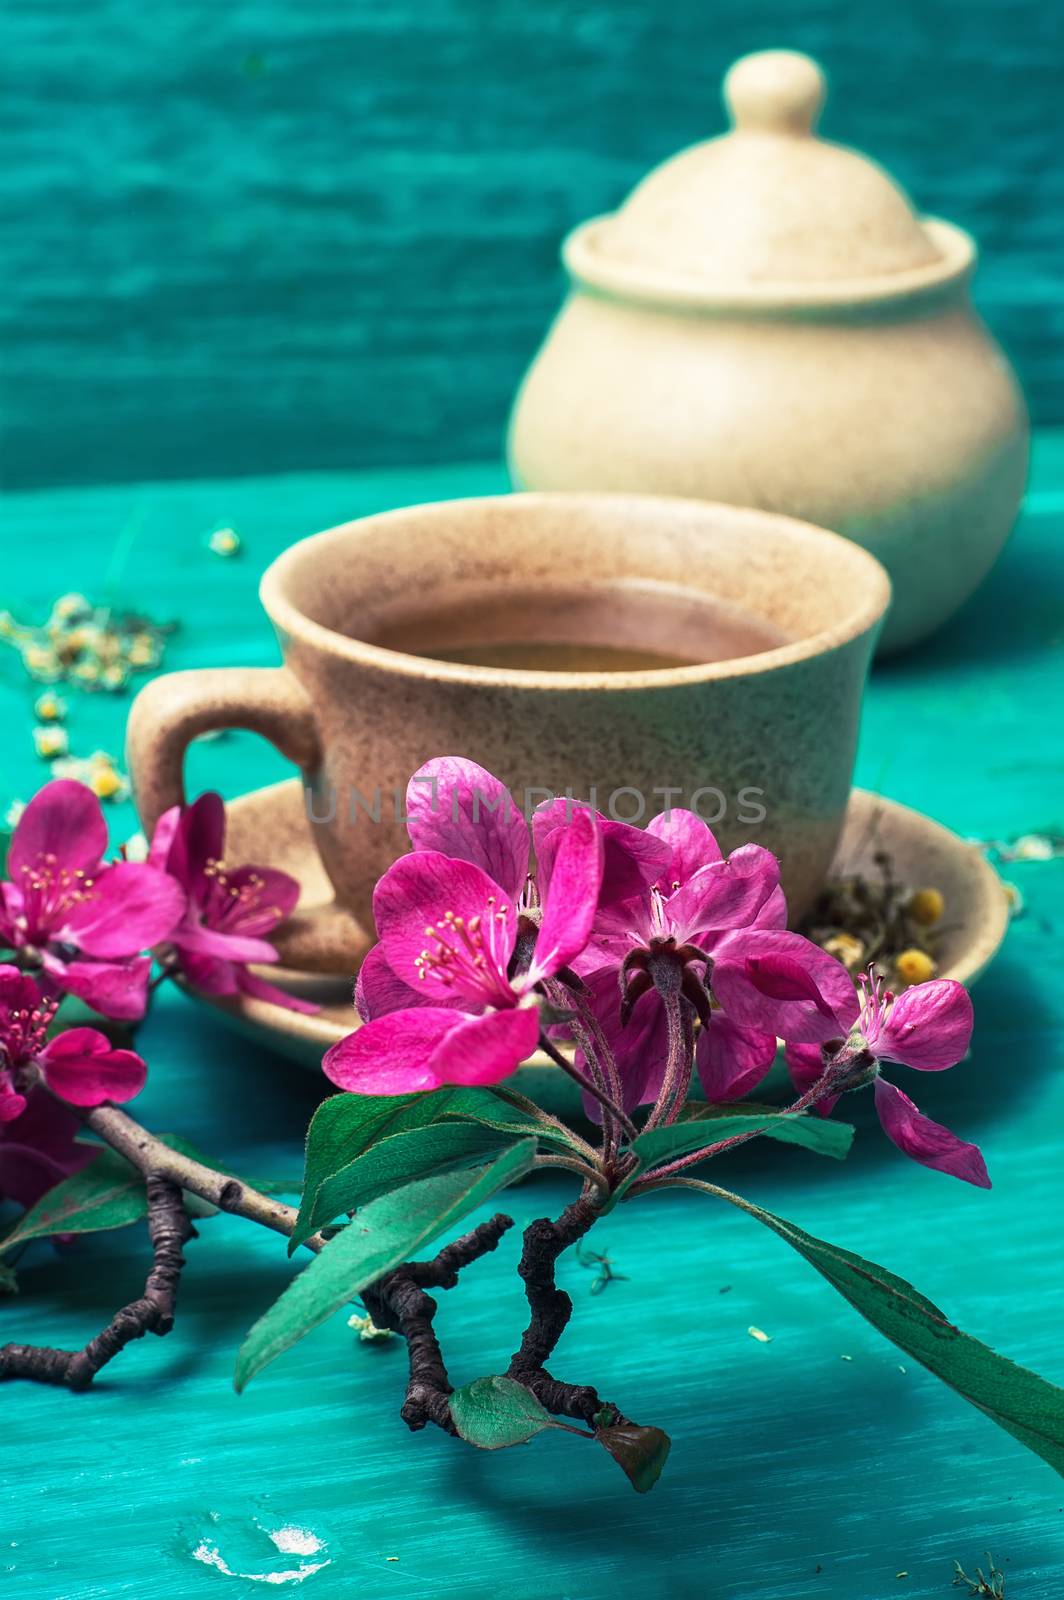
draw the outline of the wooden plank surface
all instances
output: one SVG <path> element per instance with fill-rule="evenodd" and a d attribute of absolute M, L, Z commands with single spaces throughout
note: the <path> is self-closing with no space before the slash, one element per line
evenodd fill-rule
<path fill-rule="evenodd" d="M 0 75 L 4 152 L 0 320 L 5 375 L 0 410 L 4 481 L 11 486 L 471 459 L 498 452 L 511 396 L 562 295 L 558 243 L 575 223 L 617 204 L 653 164 L 723 127 L 719 82 L 730 61 L 748 50 L 787 45 L 819 55 L 833 79 L 825 134 L 866 149 L 910 190 L 919 208 L 969 227 L 984 249 L 976 297 L 1014 357 L 1040 420 L 1064 421 L 1060 268 L 1064 190 L 1059 144 L 1059 8 L 1032 0 L 900 0 L 889 6 L 833 0 L 669 0 L 344 0 L 151 0 L 36 0 L 6 8 Z"/>

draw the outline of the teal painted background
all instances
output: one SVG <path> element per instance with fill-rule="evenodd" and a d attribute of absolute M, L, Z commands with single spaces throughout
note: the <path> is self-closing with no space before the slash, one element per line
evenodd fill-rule
<path fill-rule="evenodd" d="M 1039 421 L 1064 419 L 1059 268 L 1064 239 L 1064 165 L 1060 162 L 1058 7 L 1033 0 L 906 0 L 891 4 L 770 0 L 348 0 L 25 0 L 7 8 L 0 58 L 3 141 L 0 332 L 3 360 L 2 471 L 9 486 L 488 458 L 497 454 L 510 397 L 561 293 L 557 241 L 579 219 L 615 204 L 651 163 L 720 127 L 719 78 L 731 59 L 749 49 L 791 44 L 820 56 L 833 79 L 826 132 L 876 153 L 922 205 L 970 227 L 984 247 L 978 301 L 1017 363 Z"/>

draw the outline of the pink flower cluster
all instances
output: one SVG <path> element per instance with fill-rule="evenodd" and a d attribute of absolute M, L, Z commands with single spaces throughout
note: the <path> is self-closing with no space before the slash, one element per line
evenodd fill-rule
<path fill-rule="evenodd" d="M 491 1084 L 503 1079 L 534 1052 L 542 1032 L 557 1034 L 559 985 L 572 1003 L 579 1064 L 618 1091 L 625 1112 L 649 1103 L 653 1120 L 673 1119 L 695 1065 L 710 1101 L 734 1101 L 754 1088 L 770 1069 L 780 1038 L 799 1098 L 793 1108 L 827 1113 L 842 1092 L 873 1083 L 877 1112 L 887 1137 L 915 1160 L 984 1187 L 990 1185 L 980 1151 L 921 1114 L 907 1095 L 879 1075 L 882 1061 L 933 1072 L 955 1064 L 966 1052 L 974 1020 L 967 992 L 949 979 L 920 984 L 894 999 L 871 976 L 858 990 L 841 963 L 788 929 L 776 858 L 752 843 L 724 857 L 709 827 L 690 811 L 674 810 L 657 817 L 643 830 L 612 821 L 573 801 L 557 800 L 536 811 L 530 827 L 499 780 L 471 761 L 446 756 L 429 762 L 411 780 L 406 801 L 412 850 L 382 875 L 373 900 L 379 941 L 364 962 L 355 996 L 363 1026 L 328 1051 L 323 1068 L 333 1082 L 354 1092 L 396 1094 L 454 1084 Z M 690 1038 L 695 1016 L 702 1022 L 684 1078 L 677 1070 L 679 1036 Z M 602 1105 L 592 1097 L 587 1110 L 599 1117 Z"/>
<path fill-rule="evenodd" d="M 93 1153 L 73 1140 L 80 1123 L 58 1100 L 85 1107 L 133 1098 L 145 1083 L 145 1062 L 131 1050 L 113 1049 L 105 1034 L 89 1026 L 51 1032 L 62 997 L 75 996 L 107 1019 L 134 1023 L 146 1010 L 153 956 L 161 947 L 194 986 L 212 994 L 250 993 L 296 1009 L 312 1009 L 248 971 L 248 964 L 273 964 L 278 954 L 266 937 L 293 910 L 299 893 L 297 881 L 280 872 L 247 866 L 231 870 L 224 865 L 225 817 L 221 797 L 207 793 L 189 807 L 174 807 L 159 820 L 147 862 L 104 861 L 108 834 L 99 802 L 86 785 L 59 779 L 46 785 L 26 806 L 9 845 L 6 881 L 0 882 L 0 948 L 8 949 L 17 965 L 0 965 L 0 1194 L 29 1204 Z"/>

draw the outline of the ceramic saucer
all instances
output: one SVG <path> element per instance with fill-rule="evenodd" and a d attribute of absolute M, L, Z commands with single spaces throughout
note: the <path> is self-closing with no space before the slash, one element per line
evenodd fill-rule
<path fill-rule="evenodd" d="M 344 945 L 351 943 L 353 924 L 333 904 L 330 886 L 307 831 L 301 784 L 296 778 L 245 795 L 228 805 L 227 857 L 234 862 L 250 861 L 284 870 L 300 881 L 302 892 L 297 913 L 278 940 L 286 965 L 260 970 L 276 984 L 320 1004 L 319 1012 L 308 1016 L 249 996 L 225 999 L 188 992 L 197 1003 L 209 1006 L 238 1030 L 303 1065 L 318 1068 L 324 1049 L 358 1025 L 352 1002 L 353 979 L 297 967 L 295 957 L 328 943 L 330 929 L 336 929 Z M 999 878 L 976 847 L 920 813 L 869 791 L 853 790 L 832 876 L 857 871 L 875 877 L 874 852 L 886 849 L 899 879 L 916 885 L 934 885 L 942 891 L 948 908 L 940 946 L 939 974 L 972 985 L 989 964 L 1002 942 L 1008 921 L 1007 899 Z M 534 1062 L 522 1071 L 526 1093 L 535 1091 L 537 1077 L 558 1078 L 558 1068 Z"/>

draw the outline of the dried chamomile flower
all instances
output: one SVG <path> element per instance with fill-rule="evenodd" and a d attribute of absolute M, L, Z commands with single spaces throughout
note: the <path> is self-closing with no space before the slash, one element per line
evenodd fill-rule
<path fill-rule="evenodd" d="M 894 963 L 898 978 L 907 986 L 928 981 L 935 976 L 936 968 L 935 963 L 925 951 L 912 947 L 899 953 L 896 957 Z"/>
<path fill-rule="evenodd" d="M 840 932 L 827 937 L 823 942 L 822 948 L 840 962 L 852 973 L 862 970 L 866 963 L 866 947 L 863 941 L 855 936 L 846 932 Z"/>
<path fill-rule="evenodd" d="M 355 1313 L 348 1320 L 348 1326 L 358 1332 L 360 1340 L 371 1343 L 385 1342 L 393 1337 L 391 1329 L 379 1327 L 369 1315 L 362 1315 Z"/>
<path fill-rule="evenodd" d="M 156 668 L 161 662 L 165 639 L 171 628 L 154 624 L 139 614 L 117 613 L 109 607 L 95 607 L 83 594 L 69 593 L 54 602 L 44 625 L 22 625 L 7 612 L 0 616 L 0 640 L 18 650 L 28 675 L 37 682 L 48 684 L 65 681 L 87 689 L 120 692 L 128 686 L 132 673 Z M 60 720 L 63 711 L 41 711 L 42 720 Z M 61 706 L 57 696 L 53 704 Z"/>
<path fill-rule="evenodd" d="M 207 538 L 207 547 L 214 554 L 224 558 L 230 558 L 239 554 L 242 544 L 240 537 L 232 527 L 224 526 L 213 530 Z"/>
<path fill-rule="evenodd" d="M 938 889 L 927 887 L 916 891 L 910 896 L 906 909 L 910 917 L 919 925 L 929 927 L 940 921 L 945 907 L 944 897 Z"/>
<path fill-rule="evenodd" d="M 49 690 L 38 696 L 34 703 L 34 712 L 40 722 L 61 722 L 65 719 L 67 711 L 67 704 L 60 696 L 53 691 Z"/>
<path fill-rule="evenodd" d="M 36 754 L 42 759 L 51 761 L 67 755 L 69 748 L 68 734 L 64 728 L 53 725 L 40 725 L 33 728 L 33 737 Z"/>
<path fill-rule="evenodd" d="M 54 776 L 74 779 L 86 785 L 101 801 L 118 802 L 128 798 L 131 791 L 128 777 L 119 770 L 112 757 L 100 749 L 87 758 L 70 757 L 56 761 L 53 766 Z"/>

